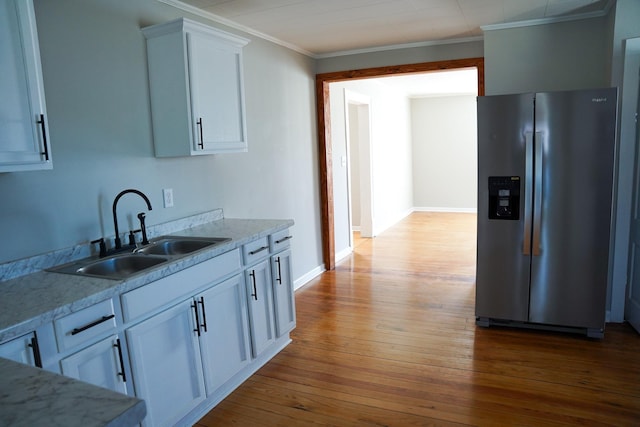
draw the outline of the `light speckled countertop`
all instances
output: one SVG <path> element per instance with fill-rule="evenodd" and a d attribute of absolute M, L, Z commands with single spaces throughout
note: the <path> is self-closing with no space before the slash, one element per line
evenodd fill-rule
<path fill-rule="evenodd" d="M 181 230 L 171 230 L 173 235 L 199 237 L 228 237 L 229 241 L 184 257 L 172 260 L 134 275 L 125 280 L 114 280 L 41 271 L 0 282 L 0 342 L 31 332 L 39 326 L 71 313 L 139 287 L 239 247 L 248 242 L 290 227 L 294 224 L 292 220 L 266 220 L 221 219 Z M 19 425 L 32 426 L 36 416 L 47 425 L 120 426 L 137 424 L 145 415 L 144 402 L 134 398 L 98 388 L 82 382 L 0 358 L 0 425 L 9 420 L 15 420 Z M 88 405 L 96 399 L 106 399 L 105 407 L 90 406 L 79 414 L 89 418 L 76 419 L 77 423 L 65 418 L 56 418 L 59 414 L 76 412 L 79 397 Z M 149 237 L 158 237 L 156 232 Z"/>
<path fill-rule="evenodd" d="M 135 426 L 146 416 L 146 407 L 143 400 L 132 397 L 26 365 L 0 358 L 0 426 L 33 427 L 39 426 L 56 427 L 81 426 L 85 427 L 120 426 Z"/>
<path fill-rule="evenodd" d="M 6 281 L 0 283 L 0 342 L 28 333 L 43 324 L 96 303 L 139 287 L 238 247 L 254 239 L 267 236 L 272 233 L 293 226 L 293 220 L 262 220 L 223 219 L 172 233 L 181 236 L 206 237 L 229 237 L 229 241 L 182 258 L 176 259 L 141 272 L 125 280 L 114 280 L 42 271 Z"/>

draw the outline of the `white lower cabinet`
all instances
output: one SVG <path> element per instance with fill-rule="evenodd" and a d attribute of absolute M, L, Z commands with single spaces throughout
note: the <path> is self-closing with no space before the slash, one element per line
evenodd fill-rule
<path fill-rule="evenodd" d="M 189 299 L 128 329 L 126 333 L 129 349 L 132 370 L 137 396 L 145 400 L 147 407 L 147 415 L 142 423 L 143 426 L 172 426 L 205 399 L 205 390 L 197 329 L 194 319 L 195 314 L 193 301 Z"/>
<path fill-rule="evenodd" d="M 210 395 L 250 363 L 251 359 L 247 310 L 247 302 L 242 275 L 238 275 L 217 285 L 197 296 L 195 300 L 201 310 L 199 315 L 203 328 L 201 328 L 200 344 L 207 395 Z"/>
<path fill-rule="evenodd" d="M 39 350 L 36 337 L 34 332 L 30 333 L 6 342 L 0 345 L 0 357 L 33 366 L 42 367 Z"/>
<path fill-rule="evenodd" d="M 74 354 L 61 360 L 62 375 L 74 378 L 105 388 L 107 388 L 120 393 L 127 394 L 127 386 L 123 354 L 123 344 L 118 335 L 113 335 Z"/>
<path fill-rule="evenodd" d="M 291 250 L 286 250 L 271 256 L 271 265 L 273 280 L 273 289 L 277 337 L 284 335 L 294 329 L 296 325 L 296 314 L 295 310 L 294 285 L 292 278 Z"/>
<path fill-rule="evenodd" d="M 246 269 L 245 276 L 248 298 L 249 317 L 250 321 L 252 350 L 253 357 L 256 358 L 274 342 L 276 338 L 271 276 L 268 259 Z"/>

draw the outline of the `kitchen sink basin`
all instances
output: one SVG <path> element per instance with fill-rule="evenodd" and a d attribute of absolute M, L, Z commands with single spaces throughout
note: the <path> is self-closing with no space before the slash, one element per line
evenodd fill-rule
<path fill-rule="evenodd" d="M 156 256 L 150 256 L 138 254 L 124 254 L 102 259 L 89 261 L 85 260 L 53 268 L 48 270 L 54 272 L 112 279 L 125 279 L 135 274 L 168 261 L 168 258 Z"/>
<path fill-rule="evenodd" d="M 121 280 L 170 260 L 186 256 L 190 253 L 232 240 L 228 238 L 211 238 L 168 236 L 162 236 L 133 252 L 114 255 L 101 259 L 89 258 L 49 269 L 46 271 L 61 273 Z"/>
<path fill-rule="evenodd" d="M 230 241 L 230 238 L 198 238 L 170 236 L 168 237 L 162 237 L 137 250 L 136 253 L 155 255 L 165 255 L 169 256 L 184 255 L 225 242 Z"/>

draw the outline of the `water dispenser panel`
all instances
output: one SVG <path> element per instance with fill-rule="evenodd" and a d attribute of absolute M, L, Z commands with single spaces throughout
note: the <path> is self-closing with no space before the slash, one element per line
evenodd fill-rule
<path fill-rule="evenodd" d="M 520 196 L 520 176 L 509 176 L 505 177 L 488 177 L 489 197 L 489 211 L 488 215 L 489 219 L 512 220 L 519 220 Z"/>

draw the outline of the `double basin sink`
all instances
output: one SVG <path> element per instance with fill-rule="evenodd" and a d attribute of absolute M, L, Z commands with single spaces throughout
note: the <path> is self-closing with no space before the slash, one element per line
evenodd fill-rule
<path fill-rule="evenodd" d="M 174 259 L 188 255 L 205 248 L 211 248 L 222 243 L 229 242 L 231 238 L 207 238 L 172 236 L 164 236 L 153 240 L 149 244 L 128 253 L 122 253 L 99 259 L 89 258 L 49 269 L 47 271 L 62 273 L 121 280 Z"/>

